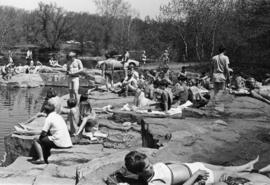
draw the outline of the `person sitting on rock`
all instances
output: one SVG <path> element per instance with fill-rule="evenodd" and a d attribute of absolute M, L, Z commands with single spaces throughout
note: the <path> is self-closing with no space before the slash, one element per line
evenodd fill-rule
<path fill-rule="evenodd" d="M 203 72 L 200 77 L 200 85 L 205 88 L 209 90 L 211 89 L 211 79 L 209 75 L 205 72 Z"/>
<path fill-rule="evenodd" d="M 202 162 L 186 163 L 176 162 L 164 163 L 160 162 L 153 164 L 151 163 L 146 155 L 137 151 L 131 151 L 126 155 L 124 159 L 127 170 L 134 174 L 138 175 L 139 180 L 141 184 L 156 185 L 160 185 L 164 184 L 169 185 L 179 184 L 188 185 L 200 185 L 198 184 L 212 185 L 215 183 L 219 183 L 219 181 L 224 174 L 236 174 L 242 172 L 251 172 L 254 168 L 255 163 L 257 163 L 259 159 L 258 157 L 254 160 L 240 166 L 231 166 L 227 167 L 214 165 Z"/>
<path fill-rule="evenodd" d="M 57 61 L 54 57 L 51 57 L 51 59 L 49 61 L 50 66 L 55 67 L 63 67 L 58 63 L 58 59 Z"/>
<path fill-rule="evenodd" d="M 96 114 L 92 107 L 88 98 L 88 94 L 84 93 L 86 94 L 82 94 L 80 98 L 79 109 L 80 116 L 79 117 L 79 127 L 75 134 L 74 134 L 75 136 L 80 135 L 85 129 L 85 132 L 93 132 L 98 130 L 98 123 L 96 119 Z"/>
<path fill-rule="evenodd" d="M 155 104 L 156 102 L 150 99 L 145 97 L 145 95 L 144 88 L 139 86 L 139 88 L 137 88 L 134 98 L 134 101 L 133 102 L 136 107 L 141 108 L 145 108 L 151 105 L 151 104 Z"/>
<path fill-rule="evenodd" d="M 8 64 L 4 66 L 1 68 L 1 73 L 2 77 L 4 80 L 8 80 L 11 79 L 12 75 L 11 71 L 11 67 L 10 64 Z"/>
<path fill-rule="evenodd" d="M 166 80 L 169 85 L 172 85 L 173 84 L 171 78 L 171 72 L 168 67 L 164 67 L 163 70 L 163 74 L 162 72 L 163 76 L 161 78 Z"/>
<path fill-rule="evenodd" d="M 73 98 L 69 99 L 68 98 L 67 103 L 68 109 L 63 108 L 60 113 L 67 114 L 67 121 L 69 124 L 69 132 L 72 137 L 76 132 L 78 129 L 78 127 L 80 119 L 80 115 L 79 108 L 78 108 L 76 99 L 71 99 Z"/>
<path fill-rule="evenodd" d="M 189 89 L 185 83 L 183 82 L 178 82 L 180 83 L 176 83 L 172 89 L 173 97 L 173 103 L 171 103 L 175 106 L 178 106 L 183 104 L 187 102 L 188 101 L 189 93 Z"/>
<path fill-rule="evenodd" d="M 181 69 L 181 70 L 178 75 L 178 80 L 182 82 L 186 81 L 187 79 L 187 75 L 186 68 L 184 65 Z"/>
<path fill-rule="evenodd" d="M 128 72 L 128 76 L 126 77 L 122 83 L 122 88 L 118 93 L 120 96 L 121 94 L 122 96 L 123 92 L 125 97 L 128 96 L 128 92 L 135 92 L 138 87 L 137 84 L 137 80 L 135 80 L 135 77 L 134 79 L 132 71 L 129 70 Z"/>
<path fill-rule="evenodd" d="M 169 109 L 170 110 L 172 104 L 173 96 L 171 91 L 167 88 L 168 86 L 168 84 L 166 80 L 162 80 L 159 84 L 159 88 L 155 89 L 155 93 L 160 95 L 159 96 L 158 100 L 159 102 L 159 107 L 157 108 L 159 108 L 166 113 L 167 113 Z"/>
<path fill-rule="evenodd" d="M 130 72 L 131 74 L 132 72 L 132 77 L 136 80 L 138 80 L 140 75 L 139 74 L 134 68 L 134 66 L 129 66 L 128 69 Z"/>
<path fill-rule="evenodd" d="M 48 102 L 44 107 L 44 110 L 47 116 L 45 120 L 45 123 L 42 129 L 42 131 L 38 139 L 36 137 L 33 142 L 34 148 L 37 154 L 37 158 L 33 158 L 32 163 L 37 164 L 41 164 L 48 163 L 48 157 L 51 155 L 50 150 L 53 148 L 68 148 L 72 147 L 72 143 L 71 140 L 66 123 L 62 116 L 55 112 L 55 108 L 54 104 L 49 101 Z"/>

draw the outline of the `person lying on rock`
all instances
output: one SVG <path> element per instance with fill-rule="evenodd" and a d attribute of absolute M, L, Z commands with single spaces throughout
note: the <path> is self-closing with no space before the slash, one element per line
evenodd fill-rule
<path fill-rule="evenodd" d="M 41 164 L 48 163 L 48 157 L 51 155 L 50 150 L 53 148 L 68 148 L 72 147 L 72 143 L 71 140 L 66 123 L 63 118 L 62 116 L 55 112 L 55 105 L 49 101 L 48 102 L 44 107 L 44 112 L 45 112 L 47 116 L 41 133 L 38 139 L 36 137 L 33 141 L 34 148 L 37 154 L 37 158 L 33 157 L 32 163 L 37 164 Z"/>
<path fill-rule="evenodd" d="M 252 97 L 259 100 L 264 102 L 270 104 L 270 86 L 263 86 L 258 83 L 257 82 L 254 78 L 251 77 L 246 80 L 246 87 L 250 89 L 249 90 L 251 97 Z"/>
<path fill-rule="evenodd" d="M 240 172 L 251 172 L 254 168 L 254 164 L 258 162 L 259 157 L 243 165 L 239 166 L 230 166 L 226 167 L 222 166 L 218 166 L 202 162 L 186 163 L 174 162 L 168 163 L 164 163 L 160 162 L 153 164 L 151 163 L 146 155 L 137 151 L 131 151 L 126 155 L 124 160 L 127 170 L 134 174 L 138 175 L 139 180 L 144 184 L 153 185 L 174 185 L 178 184 L 187 185 L 198 185 L 203 184 L 208 185 L 212 185 L 215 183 L 219 183 L 221 178 L 224 174 L 236 174 Z"/>
<path fill-rule="evenodd" d="M 80 98 L 79 109 L 79 114 L 80 112 L 79 119 L 79 127 L 75 134 L 74 134 L 75 136 L 80 135 L 85 129 L 85 132 L 93 132 L 97 130 L 98 130 L 98 123 L 96 119 L 96 114 L 92 107 L 88 98 L 88 94 L 86 93 L 84 94 L 82 94 Z"/>

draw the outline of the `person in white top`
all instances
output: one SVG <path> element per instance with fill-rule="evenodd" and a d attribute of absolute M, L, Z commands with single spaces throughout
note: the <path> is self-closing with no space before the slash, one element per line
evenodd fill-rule
<path fill-rule="evenodd" d="M 76 58 L 75 59 L 76 55 L 74 52 L 70 52 L 68 56 L 67 70 L 68 80 L 68 84 L 70 96 L 70 98 L 75 98 L 77 101 L 78 103 L 78 98 L 79 92 L 78 94 L 79 88 L 79 75 L 83 70 L 83 66 L 82 61 Z"/>
<path fill-rule="evenodd" d="M 44 106 L 44 110 L 47 115 L 44 126 L 43 125 L 42 131 L 39 138 L 38 139 L 34 139 L 34 147 L 36 152 L 38 156 L 38 158 L 34 158 L 32 159 L 32 163 L 37 164 L 41 164 L 48 163 L 48 157 L 50 156 L 50 152 L 51 148 L 68 148 L 72 147 L 72 144 L 68 129 L 65 121 L 62 116 L 55 112 L 55 106 L 53 102 L 48 101 L 48 103 Z"/>

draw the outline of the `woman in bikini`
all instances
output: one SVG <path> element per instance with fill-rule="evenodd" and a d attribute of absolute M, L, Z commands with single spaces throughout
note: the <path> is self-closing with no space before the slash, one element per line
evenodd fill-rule
<path fill-rule="evenodd" d="M 151 163 L 145 154 L 136 151 L 132 151 L 125 156 L 125 165 L 128 170 L 133 173 L 138 175 L 141 180 L 142 178 L 143 184 L 154 185 L 162 185 L 160 184 L 172 185 L 176 184 L 191 185 L 200 184 L 211 185 L 215 183 L 219 183 L 219 181 L 224 174 L 236 174 L 242 172 L 250 172 L 254 169 L 254 165 L 259 159 L 258 157 L 250 162 L 240 166 L 230 166 L 226 167 L 222 166 L 218 166 L 202 162 L 188 163 L 172 162 L 174 163 L 161 163 L 151 164 Z"/>

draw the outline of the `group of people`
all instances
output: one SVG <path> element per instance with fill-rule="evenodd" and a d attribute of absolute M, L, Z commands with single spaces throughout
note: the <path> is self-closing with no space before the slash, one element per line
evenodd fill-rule
<path fill-rule="evenodd" d="M 154 109 L 162 111 L 166 113 L 170 110 L 171 107 L 177 107 L 184 104 L 189 100 L 197 107 L 201 107 L 207 104 L 207 103 L 210 98 L 209 91 L 205 88 L 209 88 L 209 79 L 207 76 L 203 76 L 193 79 L 188 77 L 185 67 L 182 67 L 182 69 L 179 73 L 175 73 L 170 70 L 167 66 L 161 67 L 157 70 L 149 70 L 141 71 L 140 73 L 135 70 L 134 66 L 129 66 L 127 71 L 127 75 L 122 81 L 112 85 L 113 86 L 108 88 L 113 92 L 125 97 L 129 95 L 134 95 L 134 103 L 135 107 L 139 108 L 148 109 Z M 107 87 L 109 86 L 107 83 Z"/>
<path fill-rule="evenodd" d="M 47 92 L 47 94 L 44 102 L 39 113 L 38 113 L 33 117 L 29 119 L 26 123 L 19 125 L 31 133 L 32 129 L 26 125 L 31 122 L 38 117 L 42 117 L 45 116 L 45 122 L 39 137 L 33 140 L 33 145 L 36 153 L 30 161 L 35 164 L 41 164 L 48 163 L 48 159 L 51 153 L 50 152 L 52 148 L 68 148 L 72 147 L 71 137 L 76 137 L 80 138 L 84 134 L 88 136 L 94 137 L 94 133 L 98 130 L 98 124 L 95 112 L 92 108 L 90 101 L 89 96 L 87 92 L 81 95 L 77 103 L 77 99 L 70 97 L 67 101 L 67 106 L 62 106 L 60 97 L 58 97 L 55 91 L 51 87 Z M 62 117 L 63 113 L 67 115 L 67 121 Z"/>
<path fill-rule="evenodd" d="M 218 54 L 212 58 L 211 71 L 208 76 L 206 72 L 195 78 L 190 78 L 184 66 L 181 71 L 176 74 L 171 71 L 168 64 L 169 60 L 167 50 L 164 54 L 164 65 L 160 65 L 159 69 L 155 70 L 148 70 L 138 73 L 132 65 L 127 68 L 125 77 L 120 83 L 114 84 L 109 88 L 112 92 L 117 93 L 121 96 L 127 96 L 131 94 L 134 96 L 134 105 L 139 108 L 145 108 L 150 109 L 153 107 L 166 113 L 173 107 L 185 104 L 189 99 L 197 107 L 201 107 L 206 105 L 210 98 L 209 89 L 211 88 L 210 81 L 212 77 L 215 96 L 219 95 L 225 89 L 227 85 L 231 83 L 230 78 L 229 58 L 225 54 L 225 48 L 221 47 Z M 92 133 L 98 130 L 98 122 L 94 111 L 91 105 L 88 93 L 84 93 L 79 97 L 79 77 L 83 70 L 83 65 L 74 52 L 70 52 L 67 56 L 67 70 L 69 91 L 70 95 L 67 101 L 67 107 L 63 108 L 60 104 L 55 92 L 51 90 L 48 93 L 44 104 L 41 110 L 42 114 L 46 116 L 45 123 L 39 137 L 34 140 L 34 147 L 38 157 L 32 159 L 32 163 L 39 164 L 47 163 L 51 148 L 67 148 L 72 147 L 71 136 L 76 136 L 80 135 L 84 132 Z M 254 165 L 259 160 L 258 158 L 244 165 L 238 166 L 223 167 L 201 162 L 189 163 L 163 163 L 151 164 L 145 154 L 135 151 L 133 151 L 125 156 L 125 167 L 132 173 L 138 175 L 143 184 L 155 185 L 166 184 L 173 184 L 196 185 L 204 184 L 209 185 L 223 185 L 227 184 L 228 180 L 239 179 L 246 183 L 252 180 L 253 176 L 260 180 L 261 185 L 270 184 L 270 179 L 260 173 L 270 172 L 270 167 L 266 167 L 255 172 Z M 254 80 L 249 80 L 247 84 L 250 88 L 250 92 L 254 94 L 255 84 Z M 66 122 L 61 115 L 61 114 L 68 114 Z M 125 63 L 129 57 L 128 52 L 124 59 Z M 241 88 L 242 83 L 238 83 L 236 88 Z M 105 73 L 105 77 L 109 75 L 109 73 Z"/>
<path fill-rule="evenodd" d="M 33 55 L 31 50 L 29 50 L 27 51 L 26 60 L 26 65 L 21 65 L 21 63 L 18 64 L 20 65 L 15 65 L 13 58 L 13 54 L 10 50 L 8 53 L 8 62 L 6 65 L 2 66 L 1 71 L 2 78 L 5 80 L 8 80 L 12 78 L 12 76 L 13 76 L 20 73 L 37 73 L 42 66 L 42 63 L 38 60 L 37 59 L 34 63 Z"/>

